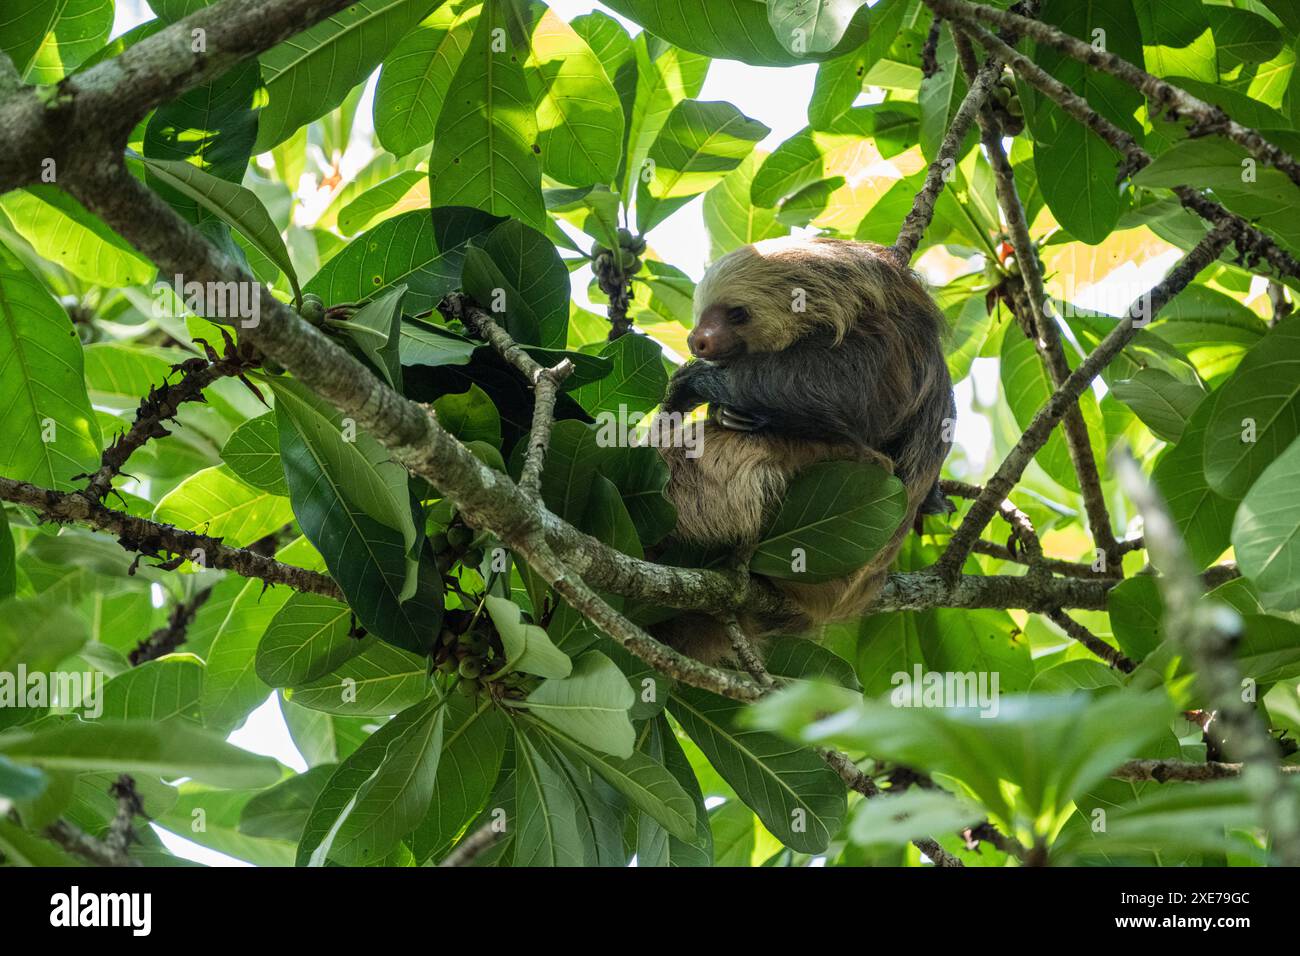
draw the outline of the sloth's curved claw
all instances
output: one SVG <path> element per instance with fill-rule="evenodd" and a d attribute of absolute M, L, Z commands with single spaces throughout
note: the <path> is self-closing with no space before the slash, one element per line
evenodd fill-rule
<path fill-rule="evenodd" d="M 731 406 L 723 405 L 718 407 L 717 416 L 718 423 L 729 430 L 744 432 L 752 432 L 757 431 L 764 427 L 767 422 L 760 416 L 741 411 Z"/>

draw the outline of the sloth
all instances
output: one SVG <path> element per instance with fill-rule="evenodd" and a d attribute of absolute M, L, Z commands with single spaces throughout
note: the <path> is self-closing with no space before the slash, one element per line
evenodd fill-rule
<path fill-rule="evenodd" d="M 825 238 L 785 237 L 739 248 L 711 265 L 697 288 L 688 344 L 694 358 L 672 376 L 662 409 L 670 428 L 701 430 L 660 444 L 669 472 L 667 494 L 678 512 L 672 541 L 681 545 L 728 550 L 743 558 L 750 553 L 782 502 L 792 477 L 816 462 L 831 460 L 872 461 L 894 474 L 907 490 L 907 514 L 886 546 L 862 569 L 829 582 L 772 581 L 799 611 L 795 618 L 741 621 L 750 637 L 805 631 L 819 624 L 860 616 L 882 590 L 888 569 L 918 514 L 951 510 L 938 488 L 939 470 L 948 452 L 955 405 L 942 345 L 946 324 L 941 312 L 912 271 L 895 267 L 875 244 Z M 731 645 L 721 624 L 705 615 L 688 613 L 656 626 L 655 634 L 688 655 L 712 664 L 729 655 Z M 684 415 L 707 403 L 705 419 L 683 420 Z"/>

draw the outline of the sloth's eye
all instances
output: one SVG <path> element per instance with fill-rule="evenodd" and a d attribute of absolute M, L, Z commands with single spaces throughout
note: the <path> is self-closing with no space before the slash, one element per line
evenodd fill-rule
<path fill-rule="evenodd" d="M 730 323 L 738 325 L 748 322 L 750 318 L 750 314 L 748 310 L 742 306 L 736 306 L 728 309 L 727 313 L 727 317 Z"/>

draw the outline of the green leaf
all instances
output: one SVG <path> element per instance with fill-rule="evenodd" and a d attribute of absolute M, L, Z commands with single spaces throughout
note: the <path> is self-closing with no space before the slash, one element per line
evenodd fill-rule
<path fill-rule="evenodd" d="M 14 595 L 16 588 L 16 552 L 7 512 L 4 507 L 0 505 L 0 600 L 6 599 Z"/>
<path fill-rule="evenodd" d="M 255 62 L 247 61 L 221 75 L 211 82 L 187 91 L 154 111 L 146 125 L 143 141 L 143 153 L 147 162 L 153 160 L 184 162 L 233 184 L 242 182 L 257 133 L 258 115 L 256 100 L 260 84 L 260 75 Z M 193 222 L 198 222 L 199 210 L 191 198 L 185 199 L 166 192 L 171 186 L 164 181 L 161 192 L 174 207 Z M 151 183 L 156 189 L 160 183 L 156 180 Z"/>
<path fill-rule="evenodd" d="M 639 750 L 657 764 L 661 764 L 681 786 L 693 805 L 694 813 L 694 834 L 684 841 L 670 833 L 655 817 L 643 811 L 637 825 L 637 867 L 684 866 L 701 867 L 713 865 L 713 846 L 714 838 L 699 782 L 666 717 L 660 715 L 651 722 L 639 745 Z"/>
<path fill-rule="evenodd" d="M 1027 428 L 1040 408 L 1047 402 L 1055 389 L 1033 343 L 1016 328 L 1010 328 L 1003 337 L 1001 352 L 1001 377 L 1004 395 L 1020 428 Z M 1067 490 L 1078 492 L 1078 479 L 1063 432 L 1056 428 L 1034 458 L 1053 480 Z M 1078 403 L 1087 426 L 1094 460 L 1105 461 L 1105 428 L 1095 397 L 1086 391 Z"/>
<path fill-rule="evenodd" d="M 1205 476 L 1213 490 L 1226 497 L 1242 497 L 1266 469 L 1300 434 L 1300 320 L 1279 323 L 1243 358 L 1235 373 L 1217 392 L 1205 434 L 1204 457 Z"/>
<path fill-rule="evenodd" d="M 395 155 L 402 156 L 432 140 L 436 121 L 455 73 L 469 45 L 480 10 L 478 3 L 442 3 L 420 24 L 404 35 L 384 60 L 374 99 L 375 130 L 381 144 Z"/>
<path fill-rule="evenodd" d="M 89 638 L 85 620 L 70 608 L 59 606 L 51 594 L 32 598 L 10 598 L 0 603 L 0 671 L 10 707 L 14 704 L 11 696 L 18 686 L 17 674 L 21 664 L 30 672 L 53 670 L 65 658 L 78 652 Z"/>
<path fill-rule="evenodd" d="M 916 839 L 964 829 L 980 822 L 982 815 L 980 809 L 968 801 L 941 790 L 914 789 L 888 798 L 863 801 L 858 805 L 849 829 L 850 840 L 862 845 L 901 844 Z"/>
<path fill-rule="evenodd" d="M 627 714 L 636 698 L 626 678 L 613 662 L 597 651 L 587 651 L 574 661 L 568 677 L 547 679 L 530 693 L 525 703 L 530 714 L 587 747 L 625 759 L 632 755 L 636 735 Z"/>
<path fill-rule="evenodd" d="M 624 133 L 623 109 L 601 61 L 572 27 L 544 5 L 532 0 L 524 12 L 531 40 L 524 70 L 534 98 L 543 173 L 555 180 L 577 186 L 611 182 L 617 173 Z"/>
<path fill-rule="evenodd" d="M 515 34 L 508 26 L 504 0 L 485 0 L 473 37 L 450 84 L 435 127 L 435 143 L 429 163 L 430 195 L 434 206 L 470 206 L 498 216 L 511 216 L 537 229 L 544 229 L 546 218 L 542 202 L 537 121 L 521 61 L 526 54 L 513 48 Z"/>
<path fill-rule="evenodd" d="M 265 152 L 289 137 L 300 127 L 339 106 L 355 85 L 362 83 L 398 41 L 430 12 L 439 0 L 357 0 L 353 4 L 261 55 L 262 72 L 270 102 L 261 110 L 256 152 Z"/>
<path fill-rule="evenodd" d="M 665 49 L 651 46 L 649 34 L 643 33 L 633 41 L 635 64 L 635 88 L 631 111 L 628 117 L 628 130 L 622 194 L 625 198 L 635 195 L 637 182 L 647 172 L 644 163 L 655 140 L 678 101 L 698 94 L 709 66 L 709 59 L 672 47 Z"/>
<path fill-rule="evenodd" d="M 253 837 L 288 840 L 296 843 L 299 839 L 315 802 L 335 769 L 332 765 L 321 765 L 287 778 L 276 785 L 251 797 L 241 810 L 238 827 L 240 832 Z"/>
<path fill-rule="evenodd" d="M 57 19 L 43 39 L 25 76 L 26 81 L 35 85 L 52 85 L 74 70 L 88 57 L 105 43 L 114 23 L 114 5 L 112 0 L 57 0 L 46 5 L 56 12 Z M 44 13 L 26 14 L 39 27 L 44 21 Z"/>
<path fill-rule="evenodd" d="M 427 174 L 421 169 L 410 169 L 382 181 L 358 195 L 338 211 L 337 224 L 340 231 L 348 235 L 371 228 L 383 221 L 405 212 L 428 209 L 429 203 Z"/>
<path fill-rule="evenodd" d="M 335 668 L 331 673 L 290 689 L 289 698 L 294 704 L 331 714 L 349 716 L 386 716 L 415 704 L 429 693 L 427 660 L 388 644 L 376 642 Z"/>
<path fill-rule="evenodd" d="M 10 800 L 34 799 L 44 791 L 47 785 L 47 777 L 37 768 L 15 763 L 0 755 L 0 795 Z"/>
<path fill-rule="evenodd" d="M 622 336 L 600 348 L 600 355 L 613 361 L 612 371 L 600 380 L 573 390 L 572 396 L 591 416 L 598 417 L 603 414 L 633 420 L 648 413 L 662 401 L 667 388 L 668 375 L 665 369 L 662 346 L 646 335 L 631 334 Z"/>
<path fill-rule="evenodd" d="M 787 66 L 825 59 L 857 46 L 866 38 L 867 18 L 865 14 L 855 17 L 834 48 L 823 51 L 810 48 L 807 52 L 795 53 L 785 44 L 794 42 L 790 37 L 778 39 L 769 20 L 768 6 L 763 0 L 713 0 L 707 6 L 685 0 L 611 0 L 606 6 L 638 22 L 649 32 L 677 46 L 713 57 L 738 60 L 754 66 Z M 818 34 L 823 44 L 829 34 L 824 26 Z M 845 0 L 834 0 L 839 12 Z"/>
<path fill-rule="evenodd" d="M 227 733 L 243 722 L 249 713 L 270 696 L 271 688 L 258 677 L 255 667 L 256 649 L 270 622 L 291 596 L 284 588 L 265 593 L 261 582 L 254 579 L 246 582 L 227 609 L 206 656 L 206 668 L 200 701 L 204 726 Z"/>
<path fill-rule="evenodd" d="M 768 17 L 774 34 L 788 52 L 800 58 L 807 54 L 822 54 L 835 50 L 844 36 L 859 8 L 865 4 L 860 0 L 767 0 Z"/>
<path fill-rule="evenodd" d="M 0 207 L 12 222 L 14 228 L 42 258 L 59 264 L 87 283 L 112 288 L 146 285 L 158 274 L 156 268 L 68 194 L 53 185 L 39 184 L 8 193 L 0 200 Z"/>
<path fill-rule="evenodd" d="M 898 480 L 875 465 L 863 462 L 835 461 L 814 464 L 798 474 L 790 484 L 782 506 L 757 547 L 750 566 L 755 573 L 777 578 L 810 581 L 827 581 L 865 565 L 892 537 L 906 513 L 906 491 Z"/>
<path fill-rule="evenodd" d="M 1182 536 L 1195 563 L 1202 568 L 1208 566 L 1228 548 L 1235 513 L 1240 497 L 1225 497 L 1211 488 L 1206 476 L 1204 448 L 1207 424 L 1213 412 L 1216 398 L 1204 400 L 1193 414 L 1176 445 L 1160 457 L 1152 475 Z"/>
<path fill-rule="evenodd" d="M 141 161 L 151 176 L 240 232 L 252 246 L 273 263 L 289 279 L 296 300 L 302 296 L 296 272 L 280 233 L 263 204 L 254 192 L 236 183 L 223 179 L 187 162 L 172 160 L 145 158 Z"/>
<path fill-rule="evenodd" d="M 1123 581 L 1107 593 L 1107 608 L 1116 641 L 1126 656 L 1138 661 L 1145 659 L 1159 645 L 1166 635 L 1163 628 L 1164 607 L 1158 584 L 1154 577 L 1139 575 Z"/>
<path fill-rule="evenodd" d="M 0 406 L 7 410 L 5 439 L 0 445 L 0 472 L 7 477 L 61 490 L 73 488 L 72 476 L 94 472 L 99 464 L 100 430 L 87 398 L 82 369 L 82 350 L 65 312 L 32 274 L 4 246 L 0 245 L 0 356 Z"/>
<path fill-rule="evenodd" d="M 514 866 L 585 866 L 588 861 L 580 820 L 586 818 L 572 784 L 560 768 L 545 739 L 536 737 L 521 728 L 516 734 L 515 804 Z"/>
<path fill-rule="evenodd" d="M 158 502 L 153 515 L 156 520 L 220 538 L 231 546 L 242 547 L 280 530 L 292 521 L 292 511 L 283 497 L 253 487 L 243 482 L 225 464 L 205 469 L 187 478 Z"/>
<path fill-rule="evenodd" d="M 1203 387 L 1182 382 L 1163 370 L 1149 368 L 1141 370 L 1131 378 L 1115 382 L 1111 387 L 1111 393 L 1120 401 L 1129 406 L 1156 436 L 1170 442 L 1177 442 L 1182 435 L 1194 411 L 1207 394 Z"/>
<path fill-rule="evenodd" d="M 500 415 L 487 393 L 472 383 L 469 390 L 463 393 L 453 393 L 442 395 L 431 404 L 440 424 L 464 443 L 483 442 L 493 446 L 500 446 L 502 440 Z"/>
<path fill-rule="evenodd" d="M 1300 494 L 1300 439 L 1297 439 L 1264 470 L 1246 495 L 1237 511 L 1232 530 L 1232 542 L 1236 558 L 1241 570 L 1259 589 L 1262 602 L 1268 607 L 1285 611 L 1300 608 Z"/>
<path fill-rule="evenodd" d="M 172 654 L 126 670 L 106 683 L 103 693 L 103 717 L 110 719 L 131 719 L 164 722 L 180 719 L 198 723 L 200 716 L 200 701 L 205 671 L 202 661 L 191 654 Z"/>
<path fill-rule="evenodd" d="M 352 637 L 352 614 L 347 605 L 321 595 L 299 592 L 289 597 L 270 622 L 256 648 L 255 669 L 261 680 L 271 687 L 298 686 L 332 672 L 341 664 L 367 649 L 374 642 Z"/>
<path fill-rule="evenodd" d="M 377 862 L 424 818 L 432 798 L 443 741 L 444 709 L 436 701 L 415 705 L 421 715 L 387 746 L 382 761 L 367 781 L 358 789 L 343 818 L 333 831 L 330 856 L 346 865 L 361 865 Z"/>
<path fill-rule="evenodd" d="M 336 327 L 346 329 L 357 346 L 379 372 L 390 387 L 400 391 L 402 384 L 401 364 L 399 355 L 402 312 L 402 303 L 407 290 L 405 286 L 398 286 L 384 292 L 358 310 L 345 322 L 334 323 Z"/>
<path fill-rule="evenodd" d="M 407 308 L 415 313 L 433 309 L 444 295 L 458 288 L 464 247 L 456 248 L 456 243 L 444 245 L 440 240 L 437 214 L 433 217 L 426 211 L 414 211 L 394 216 L 356 238 L 328 261 L 304 287 L 304 291 L 320 295 L 326 305 L 367 300 L 399 285 L 408 287 Z M 446 217 L 465 218 L 454 211 L 439 211 Z"/>
<path fill-rule="evenodd" d="M 358 748 L 338 765 L 312 806 L 298 844 L 295 866 L 323 866 L 330 857 L 334 839 L 346 815 L 351 811 L 358 792 L 375 774 L 385 760 L 389 748 L 403 738 L 406 733 L 426 720 L 437 702 L 431 700 L 422 702 L 417 700 L 397 708 L 398 714 L 365 739 Z"/>
<path fill-rule="evenodd" d="M 0 735 L 0 752 L 11 759 L 55 770 L 107 771 L 176 777 L 190 777 L 217 787 L 235 788 L 268 786 L 278 780 L 281 772 L 274 760 L 236 748 L 208 731 L 175 722 L 162 726 L 144 720 L 101 720 L 93 722 L 72 721 L 61 725 L 34 730 L 12 730 Z"/>
<path fill-rule="evenodd" d="M 268 413 L 244 422 L 230 436 L 221 450 L 221 456 L 226 465 L 236 476 L 249 485 L 274 495 L 289 496 L 280 457 L 277 428 L 274 413 Z"/>
<path fill-rule="evenodd" d="M 679 688 L 669 703 L 669 710 L 711 763 L 779 841 L 798 852 L 821 853 L 842 825 L 846 807 L 846 792 L 841 778 L 810 749 L 792 747 L 780 737 L 762 731 L 742 729 L 737 719 L 746 706 L 696 689 Z"/>
<path fill-rule="evenodd" d="M 824 646 L 812 640 L 795 637 L 775 637 L 766 641 L 763 648 L 764 665 L 770 674 L 794 679 L 829 682 L 851 689 L 860 690 L 861 686 L 851 664 Z"/>
<path fill-rule="evenodd" d="M 402 364 L 416 366 L 463 365 L 468 363 L 477 345 L 464 337 L 437 326 L 411 319 L 404 319 L 402 323 L 399 350 Z"/>
<path fill-rule="evenodd" d="M 755 150 L 706 193 L 703 202 L 703 214 L 710 241 L 710 259 L 715 260 L 730 251 L 764 239 L 785 235 L 788 229 L 776 221 L 775 211 L 754 206 L 750 199 L 753 177 L 767 154 Z"/>
<path fill-rule="evenodd" d="M 1146 70 L 1160 77 L 1187 77 L 1213 83 L 1217 81 L 1215 36 L 1206 13 L 1207 7 L 1201 4 L 1169 5 L 1157 0 L 1134 0 L 1134 9 L 1140 24 Z"/>
<path fill-rule="evenodd" d="M 712 187 L 727 173 L 737 168 L 770 130 L 763 124 L 747 117 L 731 104 L 724 102 L 704 102 L 688 99 L 677 103 L 661 128 L 648 154 L 649 161 L 653 163 L 653 176 L 640 176 L 637 203 L 637 224 L 642 233 L 647 232 L 694 196 Z"/>
<path fill-rule="evenodd" d="M 518 671 L 542 677 L 562 679 L 572 674 L 573 665 L 568 656 L 556 648 L 542 627 L 522 622 L 520 608 L 515 603 L 489 594 L 486 598 L 486 608 L 503 642 L 507 661 L 503 672 Z"/>
<path fill-rule="evenodd" d="M 542 234 L 517 221 L 511 220 L 494 227 L 491 232 L 472 241 L 466 251 L 463 279 L 465 291 L 496 313 L 505 312 L 505 328 L 517 342 L 552 348 L 564 348 L 569 316 L 570 279 L 568 271 L 552 243 Z"/>
<path fill-rule="evenodd" d="M 433 797 L 426 814 L 409 838 L 410 848 L 418 861 L 440 858 L 485 805 L 499 775 L 505 752 L 509 722 L 501 710 L 487 697 L 471 699 L 460 694 L 451 694 L 445 702 L 443 751 L 438 765 Z"/>

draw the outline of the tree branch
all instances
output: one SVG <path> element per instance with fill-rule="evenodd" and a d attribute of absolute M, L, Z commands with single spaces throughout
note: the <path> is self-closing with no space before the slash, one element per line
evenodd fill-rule
<path fill-rule="evenodd" d="M 936 566 L 937 571 L 948 581 L 956 577 L 975 542 L 1002 500 L 1008 495 L 1037 451 L 1044 445 L 1056 424 L 1100 372 L 1131 340 L 1141 324 L 1145 325 L 1208 264 L 1216 259 L 1236 230 L 1227 223 L 1218 225 L 1175 265 L 1162 281 L 1134 302 L 1120 322 L 1070 375 L 1062 386 L 1036 414 L 1020 439 L 975 500 Z"/>
<path fill-rule="evenodd" d="M 342 594 L 332 579 L 316 572 L 279 562 L 251 550 L 227 546 L 218 538 L 184 530 L 108 508 L 76 492 L 60 492 L 0 476 L 0 499 L 32 508 L 42 519 L 61 523 L 74 522 L 114 534 L 125 549 L 152 557 L 162 557 L 165 553 L 193 561 L 197 551 L 206 567 L 231 571 L 243 577 L 260 579 L 269 584 L 282 584 L 294 589 L 341 599 Z"/>
<path fill-rule="evenodd" d="M 1243 772 L 1243 764 L 1212 761 L 1197 763 L 1175 760 L 1139 759 L 1125 762 L 1109 774 L 1111 778 L 1130 781 L 1177 782 L 1199 782 L 1240 777 Z M 1276 768 L 1280 774 L 1288 776 L 1300 774 L 1300 765 L 1281 765 Z"/>

